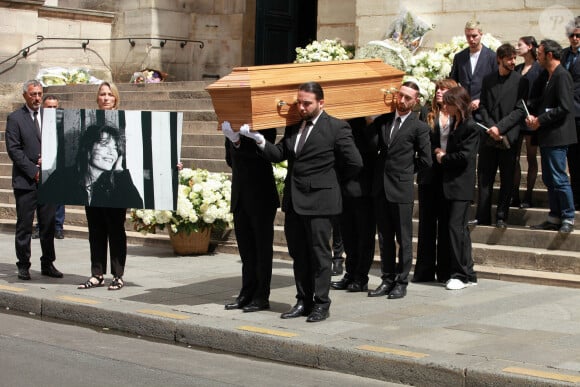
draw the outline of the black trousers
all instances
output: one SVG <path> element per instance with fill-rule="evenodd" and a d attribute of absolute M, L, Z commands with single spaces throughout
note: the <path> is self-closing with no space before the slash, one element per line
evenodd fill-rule
<path fill-rule="evenodd" d="M 30 269 L 31 245 L 31 239 L 33 227 L 34 215 L 37 210 L 39 222 L 39 237 L 42 254 L 40 258 L 42 264 L 49 264 L 55 260 L 54 236 L 55 232 L 55 205 L 51 204 L 39 204 L 37 200 L 37 190 L 26 190 L 14 189 L 14 193 L 16 205 L 17 218 L 15 236 L 15 248 L 18 261 L 16 267 Z"/>
<path fill-rule="evenodd" d="M 394 203 L 387 200 L 384 193 L 375 198 L 375 203 L 381 260 L 382 281 L 391 280 L 403 285 L 408 285 L 408 278 L 412 265 L 412 221 L 413 203 Z M 398 245 L 398 263 L 397 261 L 396 246 L 395 239 Z"/>
<path fill-rule="evenodd" d="M 343 212 L 340 217 L 341 233 L 343 235 L 344 247 L 346 253 L 345 276 L 348 279 L 354 280 L 364 285 L 368 283 L 369 279 L 368 275 L 374 258 L 375 247 L 376 224 L 373 200 L 369 197 L 358 197 L 354 198 L 343 195 Z"/>
<path fill-rule="evenodd" d="M 256 302 L 268 301 L 270 293 L 270 289 L 272 273 L 273 247 L 274 228 L 273 225 L 277 207 L 269 208 L 244 209 L 243 206 L 239 206 L 234 213 L 234 227 L 239 251 L 242 262 L 242 287 L 238 297 L 245 297 Z"/>
<path fill-rule="evenodd" d="M 450 246 L 449 255 L 450 278 L 458 279 L 465 283 L 470 282 L 477 282 L 477 277 L 473 267 L 474 265 L 472 254 L 472 244 L 468 224 L 468 215 L 471 201 L 446 200 L 445 206 L 446 214 L 448 214 L 448 218 L 444 220 L 448 225 Z"/>
<path fill-rule="evenodd" d="M 419 220 L 417 254 L 416 262 L 414 272 L 414 279 L 421 281 L 431 281 L 435 279 L 435 274 L 439 282 L 446 282 L 449 278 L 450 274 L 449 263 L 449 236 L 447 220 L 447 216 L 445 213 L 445 202 L 442 183 L 438 181 L 433 184 L 418 184 L 419 214 Z"/>
<path fill-rule="evenodd" d="M 480 224 L 488 225 L 491 224 L 491 214 L 493 187 L 498 167 L 500 172 L 500 188 L 496 213 L 496 221 L 500 219 L 507 221 L 509 212 L 509 208 L 513 191 L 513 186 L 517 149 L 513 147 L 507 150 L 503 150 L 488 146 L 481 146 L 480 148 L 477 171 L 478 179 L 478 200 L 476 214 L 476 218 Z"/>
<path fill-rule="evenodd" d="M 124 225 L 126 217 L 126 208 L 85 207 L 85 209 L 89 232 L 89 239 L 91 259 L 91 275 L 96 276 L 103 276 L 107 271 L 107 250 L 109 247 L 111 266 L 111 274 L 115 277 L 123 277 L 127 252 L 126 234 Z"/>
<path fill-rule="evenodd" d="M 298 214 L 291 208 L 286 211 L 284 227 L 289 253 L 293 260 L 294 275 L 297 292 L 296 298 L 308 307 L 316 306 L 328 310 L 331 302 L 329 295 L 331 278 L 332 254 L 330 243 L 332 224 L 332 216 L 303 216 Z"/>

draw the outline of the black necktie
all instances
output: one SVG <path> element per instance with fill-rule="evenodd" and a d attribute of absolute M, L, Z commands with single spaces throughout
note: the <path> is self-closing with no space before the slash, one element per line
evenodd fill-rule
<path fill-rule="evenodd" d="M 307 134 L 308 136 L 308 131 L 313 124 L 311 120 L 307 121 L 304 127 L 300 136 L 296 150 L 296 155 L 300 154 L 301 150 L 303 147 L 306 140 Z"/>
<path fill-rule="evenodd" d="M 401 118 L 399 117 L 397 117 L 393 126 L 390 132 L 388 143 L 390 145 L 396 133 L 399 129 L 401 122 Z"/>
<path fill-rule="evenodd" d="M 41 130 L 38 118 L 38 111 L 34 111 L 33 116 L 34 114 L 34 122 L 39 134 L 41 134 Z"/>

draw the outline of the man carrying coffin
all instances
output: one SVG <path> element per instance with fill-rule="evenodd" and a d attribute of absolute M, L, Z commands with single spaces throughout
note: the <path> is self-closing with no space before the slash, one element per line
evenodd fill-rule
<path fill-rule="evenodd" d="M 285 184 L 282 209 L 285 213 L 285 222 L 284 226 L 289 252 L 292 258 L 297 295 L 297 303 L 287 312 L 280 316 L 284 319 L 308 316 L 306 322 L 319 322 L 329 317 L 330 298 L 329 293 L 331 278 L 332 254 L 330 243 L 333 218 L 342 212 L 341 182 L 355 177 L 362 169 L 362 159 L 355 145 L 350 126 L 344 121 L 328 115 L 324 110 L 324 96 L 322 87 L 317 82 L 306 82 L 298 87 L 297 105 L 302 121 L 298 124 L 287 126 L 282 139 L 276 144 L 268 143 L 261 133 L 252 131 L 246 124 L 239 130 L 242 135 L 254 139 L 263 157 L 272 162 L 288 161 L 288 171 Z"/>

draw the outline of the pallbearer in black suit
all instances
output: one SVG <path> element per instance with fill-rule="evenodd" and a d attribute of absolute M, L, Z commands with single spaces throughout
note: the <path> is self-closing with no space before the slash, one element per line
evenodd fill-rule
<path fill-rule="evenodd" d="M 396 299 L 405 297 L 412 263 L 412 222 L 414 194 L 414 175 L 418 170 L 431 166 L 432 162 L 429 134 L 429 127 L 412 111 L 419 100 L 419 88 L 414 82 L 404 82 L 395 97 L 396 111 L 379 116 L 369 128 L 368 133 L 379 152 L 373 183 L 373 196 L 375 204 L 380 247 L 382 282 L 378 288 L 368 293 L 369 298 L 387 295 L 389 299 Z M 399 246 L 398 263 L 396 256 L 396 242 Z"/>
<path fill-rule="evenodd" d="M 439 220 L 447 223 L 450 247 L 449 256 L 450 278 L 445 285 L 448 290 L 459 290 L 471 285 L 477 284 L 477 278 L 473 268 L 472 247 L 468 225 L 468 215 L 470 206 L 474 193 L 477 152 L 480 138 L 480 131 L 471 117 L 471 100 L 465 89 L 461 87 L 454 87 L 447 91 L 443 96 L 444 107 L 452 118 L 452 123 L 446 149 L 438 148 L 434 150 L 437 162 L 441 165 L 443 190 L 445 201 L 444 214 L 448 214 L 446 219 Z"/>
<path fill-rule="evenodd" d="M 253 312 L 270 308 L 269 300 L 272 271 L 274 225 L 274 220 L 279 203 L 279 197 L 277 192 L 271 163 L 258 155 L 255 141 L 245 137 L 240 136 L 239 132 L 234 132 L 229 122 L 225 120 L 222 124 L 222 132 L 227 138 L 225 145 L 226 153 L 226 162 L 232 169 L 231 208 L 234 218 L 234 228 L 239 251 L 242 262 L 242 287 L 236 300 L 225 305 L 226 310 L 241 309 L 245 312 Z M 261 132 L 269 143 L 274 143 L 276 138 L 276 129 L 268 129 Z"/>
<path fill-rule="evenodd" d="M 332 254 L 330 244 L 332 218 L 342 213 L 342 198 L 340 184 L 356 176 L 362 168 L 361 156 L 355 146 L 350 127 L 345 121 L 332 117 L 323 111 L 324 97 L 322 88 L 318 83 L 309 82 L 299 85 L 297 100 L 297 107 L 303 121 L 298 124 L 286 127 L 283 138 L 275 145 L 266 141 L 260 132 L 252 132 L 244 125 L 240 131 L 242 135 L 254 138 L 264 157 L 273 162 L 288 160 L 288 171 L 285 184 L 282 208 L 285 213 L 285 231 L 289 252 L 294 262 L 293 266 L 297 293 L 297 302 L 291 310 L 282 314 L 280 318 L 294 318 L 308 315 L 307 322 L 316 322 L 325 320 L 329 315 L 330 300 L 329 293 L 331 278 Z"/>
<path fill-rule="evenodd" d="M 496 211 L 495 224 L 497 228 L 506 228 L 513 189 L 513 184 L 517 154 L 520 150 L 517 146 L 520 130 L 523 125 L 526 114 L 524 104 L 529 89 L 527 79 L 515 71 L 516 49 L 510 44 L 503 44 L 497 50 L 498 71 L 488 75 L 483 79 L 479 112 L 481 117 L 481 124 L 489 129 L 484 132 L 479 151 L 479 159 L 477 168 L 478 188 L 478 201 L 476 215 L 477 224 L 491 225 L 492 193 L 498 167 L 500 172 L 500 188 Z M 505 144 L 504 148 L 498 145 Z"/>
<path fill-rule="evenodd" d="M 5 135 L 7 151 L 13 163 L 12 176 L 12 184 L 16 201 L 17 220 L 15 238 L 15 245 L 17 258 L 18 278 L 22 280 L 31 280 L 30 269 L 31 242 L 34 214 L 37 208 L 40 228 L 39 232 L 42 254 L 41 259 L 41 274 L 52 277 L 60 278 L 64 275 L 54 267 L 55 257 L 54 238 L 55 232 L 55 204 L 38 204 L 37 199 L 37 191 L 40 173 L 41 157 L 41 133 L 43 109 L 41 107 L 43 92 L 43 87 L 38 81 L 30 80 L 23 85 L 23 96 L 26 102 L 24 106 L 8 116 Z"/>
<path fill-rule="evenodd" d="M 340 224 L 346 256 L 346 272 L 341 280 L 331 282 L 331 288 L 339 290 L 346 290 L 350 292 L 362 292 L 368 290 L 369 272 L 374 258 L 375 246 L 376 223 L 372 195 L 372 188 L 373 174 L 377 156 L 377 149 L 366 140 L 364 130 L 367 124 L 366 119 L 361 117 L 349 120 L 348 122 L 352 129 L 355 142 L 363 161 L 363 169 L 357 177 L 343 184 L 343 211 L 340 217 Z"/>

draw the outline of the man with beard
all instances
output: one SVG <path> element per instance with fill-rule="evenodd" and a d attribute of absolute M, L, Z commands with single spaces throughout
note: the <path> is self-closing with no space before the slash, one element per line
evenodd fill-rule
<path fill-rule="evenodd" d="M 515 146 L 526 114 L 523 104 L 528 92 L 528 80 L 515 71 L 516 49 L 510 44 L 503 44 L 497 50 L 498 71 L 490 74 L 483 79 L 480 104 L 481 123 L 487 128 L 480 146 L 478 168 L 477 172 L 478 180 L 478 202 L 476 214 L 476 220 L 471 223 L 491 225 L 491 201 L 494 182 L 498 166 L 500 173 L 500 190 L 496 212 L 496 228 L 505 228 L 511 199 L 515 165 L 519 149 Z"/>
<path fill-rule="evenodd" d="M 287 312 L 280 316 L 284 319 L 308 316 L 306 322 L 319 322 L 329 317 L 332 256 L 330 245 L 332 219 L 342 212 L 341 183 L 351 179 L 359 173 L 363 165 L 360 154 L 355 145 L 350 127 L 347 122 L 328 115 L 324 110 L 324 96 L 322 87 L 317 82 L 309 82 L 299 85 L 296 105 L 303 120 L 300 123 L 286 127 L 283 138 L 275 145 L 266 141 L 261 133 L 252 131 L 246 124 L 240 130 L 240 134 L 254 139 L 263 156 L 272 163 L 288 160 L 288 168 L 283 197 L 282 209 L 285 213 L 285 221 L 284 228 L 289 252 L 294 262 L 293 267 L 297 293 L 297 303 Z"/>
<path fill-rule="evenodd" d="M 412 223 L 414 192 L 414 174 L 420 169 L 431 166 L 432 162 L 429 133 L 430 129 L 412 110 L 419 101 L 419 88 L 414 82 L 404 82 L 395 97 L 396 111 L 379 116 L 369 127 L 367 132 L 371 141 L 380 151 L 376 163 L 372 192 L 375 203 L 380 248 L 382 281 L 378 288 L 368 293 L 369 298 L 387 295 L 389 299 L 397 299 L 405 297 L 409 274 L 412 264 Z M 395 237 L 399 247 L 399 261 L 396 263 L 396 250 Z"/>

